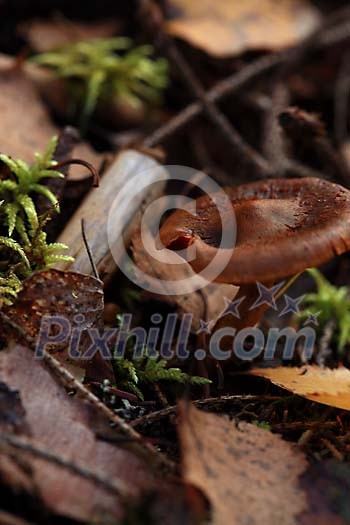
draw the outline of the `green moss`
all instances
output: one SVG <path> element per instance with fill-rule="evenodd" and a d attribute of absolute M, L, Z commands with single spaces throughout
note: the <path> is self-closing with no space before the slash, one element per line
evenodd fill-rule
<path fill-rule="evenodd" d="M 169 367 L 167 361 L 158 357 L 149 356 L 145 347 L 140 357 L 134 357 L 134 346 L 131 340 L 127 345 L 126 354 L 121 358 L 115 358 L 113 362 L 114 372 L 117 383 L 117 388 L 134 393 L 142 400 L 144 399 L 141 385 L 145 386 L 165 381 L 184 385 L 187 383 L 194 385 L 200 385 L 209 384 L 212 382 L 206 378 L 198 376 L 191 376 L 183 371 L 179 368 Z M 121 323 L 121 316 L 117 316 L 118 325 Z"/>
<path fill-rule="evenodd" d="M 301 313 L 300 322 L 304 321 L 309 317 L 309 313 L 318 314 L 317 320 L 319 324 L 317 328 L 317 332 L 322 334 L 326 326 L 330 321 L 334 321 L 335 330 L 334 331 L 334 341 L 339 351 L 342 352 L 345 346 L 350 343 L 350 299 L 349 288 L 344 286 L 340 287 L 333 286 L 322 274 L 318 269 L 315 268 L 307 270 L 313 278 L 317 286 L 317 292 L 308 294 L 304 297 L 303 304 L 306 308 Z"/>
<path fill-rule="evenodd" d="M 75 99 L 74 101 L 81 111 L 81 126 L 84 127 L 100 101 L 105 101 L 115 95 L 119 98 L 134 106 L 138 106 L 143 102 L 154 104 L 160 101 L 160 92 L 167 86 L 167 61 L 163 59 L 152 60 L 153 47 L 148 45 L 132 48 L 132 42 L 129 38 L 120 37 L 107 39 L 95 39 L 66 45 L 54 51 L 35 56 L 32 60 L 39 65 L 52 69 L 58 77 L 67 80 Z"/>
<path fill-rule="evenodd" d="M 3 165 L 0 177 L 0 307 L 5 304 L 11 304 L 21 288 L 21 282 L 34 271 L 47 268 L 57 261 L 72 261 L 71 257 L 60 254 L 68 247 L 59 243 L 48 244 L 43 228 L 47 219 L 43 219 L 38 216 L 33 197 L 37 195 L 44 195 L 59 213 L 59 206 L 56 196 L 42 183 L 42 179 L 50 177 L 63 178 L 63 174 L 53 169 L 57 163 L 52 158 L 57 145 L 57 137 L 53 137 L 44 153 L 35 155 L 35 162 L 31 166 L 20 160 L 15 160 L 1 153 L 0 160 Z"/>

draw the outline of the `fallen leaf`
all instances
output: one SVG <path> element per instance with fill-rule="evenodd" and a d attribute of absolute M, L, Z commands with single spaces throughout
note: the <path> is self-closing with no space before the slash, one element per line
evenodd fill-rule
<path fill-rule="evenodd" d="M 34 359 L 31 350 L 17 345 L 0 352 L 0 380 L 5 384 L 11 398 L 16 397 L 16 414 L 20 405 L 20 413 L 25 415 L 25 426 L 17 430 L 15 437 L 34 449 L 47 451 L 48 455 L 40 458 L 21 449 L 14 449 L 0 438 L 0 488 L 7 490 L 12 489 L 16 505 L 20 506 L 19 502 L 24 501 L 43 513 L 49 522 L 61 523 L 63 517 L 90 523 L 113 525 L 125 519 L 125 523 L 140 523 L 146 511 L 150 523 L 157 525 L 198 525 L 196 509 L 201 511 L 204 503 L 201 493 L 191 491 L 192 501 L 188 498 L 189 490 L 178 477 L 166 476 L 135 455 L 123 440 L 118 447 L 118 439 L 114 444 L 107 438 L 113 433 L 107 421 L 90 405 L 77 396 L 71 397 L 42 362 Z M 109 486 L 117 484 L 128 491 L 124 498 L 116 491 L 107 491 L 103 484 L 92 481 L 84 472 L 108 480 Z M 50 460 L 50 454 L 80 468 L 79 475 Z M 0 420 L 0 436 L 11 436 L 9 428 Z M 106 440 L 99 440 L 98 435 L 106 436 Z"/>
<path fill-rule="evenodd" d="M 226 307 L 225 298 L 232 300 L 238 291 L 238 287 L 232 285 L 218 284 L 211 283 L 203 288 L 198 292 L 177 295 L 152 293 L 147 291 L 142 294 L 144 298 L 154 297 L 171 305 L 176 307 L 180 317 L 186 313 L 193 314 L 192 329 L 195 333 L 200 327 L 200 319 L 211 321 L 211 323 L 216 320 Z M 167 264 L 153 258 L 144 247 L 140 232 L 136 232 L 131 240 L 131 247 L 136 266 L 146 274 L 164 282 L 162 286 L 163 291 L 167 289 L 167 281 L 175 281 L 190 278 L 196 275 L 189 264 L 185 262 L 181 264 Z M 179 292 L 181 292 L 181 283 L 179 283 Z"/>
<path fill-rule="evenodd" d="M 20 346 L 15 346 L 0 353 L 0 379 L 12 391 L 19 391 L 29 435 L 26 432 L 26 439 L 56 455 L 71 459 L 75 463 L 111 479 L 115 478 L 125 483 L 136 497 L 143 490 L 155 488 L 155 479 L 146 465 L 131 452 L 117 447 L 110 443 L 97 440 L 93 430 L 93 423 L 97 418 L 96 412 L 87 404 L 77 397 L 71 397 L 54 378 L 41 361 L 35 360 L 30 350 Z M 112 494 L 88 480 L 76 475 L 49 462 L 27 454 L 23 456 L 33 472 L 32 479 L 35 487 L 37 487 L 45 504 L 52 512 L 83 521 L 87 520 L 108 523 L 124 516 L 124 504 L 116 494 Z M 13 481 L 19 480 L 19 474 L 13 473 Z M 2 476 L 2 465 L 0 461 L 0 479 Z M 0 422 L 0 430 L 4 429 Z"/>
<path fill-rule="evenodd" d="M 183 476 L 186 481 L 201 489 L 207 495 L 212 507 L 212 525 L 219 525 L 290 525 L 299 525 L 298 515 L 307 510 L 307 504 L 305 493 L 299 485 L 299 478 L 307 467 L 306 459 L 292 444 L 283 441 L 280 437 L 254 425 L 243 422 L 238 426 L 227 418 L 198 410 L 192 405 L 182 405 L 180 410 L 179 433 L 182 452 Z"/>
<path fill-rule="evenodd" d="M 14 69 L 15 62 L 12 58 L 5 55 L 0 55 L 0 110 L 2 121 L 0 132 L 0 146 L 1 152 L 13 157 L 18 158 L 30 164 L 34 161 L 34 152 L 43 152 L 52 136 L 59 135 L 60 131 L 52 122 L 34 83 L 25 71 Z M 81 142 L 74 149 L 74 157 L 79 157 L 98 167 L 102 160 L 102 155 L 97 153 L 86 143 Z M 90 173 L 83 167 L 71 166 L 69 178 L 77 179 L 89 177 Z"/>
<path fill-rule="evenodd" d="M 51 19 L 34 19 L 21 23 L 18 28 L 18 33 L 27 40 L 31 48 L 38 52 L 47 52 L 69 43 L 96 38 L 106 38 L 111 37 L 120 31 L 120 25 L 114 20 L 95 21 L 91 23 L 72 21 L 61 16 L 56 16 Z"/>
<path fill-rule="evenodd" d="M 173 35 L 182 39 L 216 57 L 225 57 L 251 50 L 277 50 L 295 44 L 307 36 L 318 27 L 320 20 L 320 15 L 317 9 L 307 1 L 293 0 L 285 0 L 279 3 L 272 0 L 246 0 L 242 2 L 236 2 L 224 0 L 203 0 L 199 2 L 195 0 L 172 0 L 171 4 L 176 15 L 167 22 L 167 30 Z"/>
<path fill-rule="evenodd" d="M 90 328 L 103 328 L 103 312 L 104 308 L 103 283 L 94 277 L 72 272 L 66 272 L 59 270 L 51 269 L 37 272 L 24 281 L 23 288 L 14 304 L 4 310 L 5 314 L 19 326 L 30 340 L 37 341 L 43 317 L 51 315 L 60 316 L 67 320 L 72 328 L 79 326 L 82 331 L 79 348 L 80 352 L 84 353 L 91 343 L 89 336 L 84 331 Z M 71 365 L 77 368 L 73 375 L 81 377 L 80 367 L 86 369 L 88 375 L 97 380 L 110 376 L 110 368 L 98 352 L 92 360 L 71 359 L 68 354 L 68 340 L 50 346 L 50 353 L 54 354 L 56 358 L 66 366 Z M 76 314 L 82 316 L 77 324 Z M 21 343 L 26 344 L 26 339 Z"/>
<path fill-rule="evenodd" d="M 312 401 L 346 410 L 350 410 L 350 370 L 344 367 L 340 367 L 336 369 L 323 368 L 312 365 L 300 367 L 294 367 L 260 368 L 253 369 L 248 372 L 251 375 L 262 377 L 269 380 L 274 384 L 291 392 L 306 398 Z"/>

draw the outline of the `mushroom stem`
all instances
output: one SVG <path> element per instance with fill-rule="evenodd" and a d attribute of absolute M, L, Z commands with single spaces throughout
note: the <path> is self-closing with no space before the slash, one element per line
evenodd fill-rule
<path fill-rule="evenodd" d="M 243 300 L 239 305 L 239 318 L 230 313 L 228 313 L 218 319 L 211 333 L 213 333 L 220 329 L 228 327 L 236 329 L 236 334 L 241 330 L 248 327 L 254 327 L 260 320 L 269 306 L 266 302 L 256 308 L 251 308 L 259 297 L 260 298 L 256 284 L 241 285 L 237 294 L 234 298 L 235 301 Z M 300 272 L 290 278 L 274 297 L 275 301 L 285 293 L 288 289 L 296 280 L 300 276 L 302 272 Z M 222 339 L 221 344 L 221 350 L 226 351 L 232 349 L 233 337 L 227 336 Z M 272 282 L 261 283 L 268 288 L 272 287 L 276 283 Z"/>
<path fill-rule="evenodd" d="M 238 293 L 234 299 L 235 302 L 241 299 L 243 299 L 239 306 L 239 318 L 231 313 L 228 313 L 218 319 L 211 333 L 213 333 L 222 328 L 230 327 L 236 329 L 236 333 L 247 327 L 254 327 L 258 322 L 268 308 L 268 304 L 264 303 L 256 308 L 251 308 L 259 297 L 258 289 L 255 283 L 253 284 L 247 284 L 240 286 Z M 221 349 L 225 351 L 233 348 L 233 339 L 230 335 L 221 339 Z M 261 283 L 268 287 L 273 286 L 273 282 Z"/>

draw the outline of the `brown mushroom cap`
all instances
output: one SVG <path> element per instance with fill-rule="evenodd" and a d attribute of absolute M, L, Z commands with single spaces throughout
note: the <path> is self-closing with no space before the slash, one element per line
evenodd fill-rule
<path fill-rule="evenodd" d="M 300 178 L 298 179 L 273 179 L 232 187 L 225 189 L 235 213 L 237 225 L 237 236 L 236 245 L 229 263 L 216 280 L 220 282 L 233 283 L 238 285 L 259 282 L 269 282 L 292 275 L 325 262 L 335 256 L 350 250 L 350 192 L 341 186 L 321 179 L 313 178 Z M 178 210 L 166 220 L 160 231 L 160 240 L 165 247 L 176 250 L 183 249 L 195 243 L 196 247 L 196 257 L 190 263 L 194 270 L 198 273 L 208 266 L 218 251 L 225 220 L 223 226 L 216 206 L 210 196 L 206 195 L 196 200 L 198 215 L 194 216 L 185 210 Z M 226 210 L 227 215 L 233 210 Z"/>

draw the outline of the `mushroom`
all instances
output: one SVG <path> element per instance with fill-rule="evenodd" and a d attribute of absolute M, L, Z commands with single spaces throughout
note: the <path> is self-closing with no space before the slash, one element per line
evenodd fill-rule
<path fill-rule="evenodd" d="M 223 189 L 228 196 L 235 214 L 237 226 L 236 244 L 229 262 L 216 278 L 217 282 L 230 283 L 241 287 L 235 300 L 240 299 L 240 319 L 228 314 L 220 319 L 213 330 L 223 326 L 232 326 L 238 330 L 247 326 L 254 326 L 268 306 L 264 303 L 257 308 L 251 308 L 259 294 L 255 283 L 260 283 L 269 288 L 277 281 L 297 274 L 309 267 L 317 266 L 338 255 L 350 250 L 350 192 L 341 186 L 321 179 L 313 178 L 300 178 L 296 179 L 271 179 Z M 195 257 L 189 261 L 192 267 L 197 273 L 203 270 L 213 259 L 218 250 L 225 223 L 221 218 L 217 208 L 215 195 L 206 195 L 197 199 L 197 214 L 193 215 L 185 210 L 177 210 L 165 222 L 160 231 L 160 240 L 163 246 L 173 250 L 182 249 L 185 256 L 189 247 L 195 245 Z M 226 213 L 232 212 L 232 210 L 224 210 L 224 218 Z"/>

